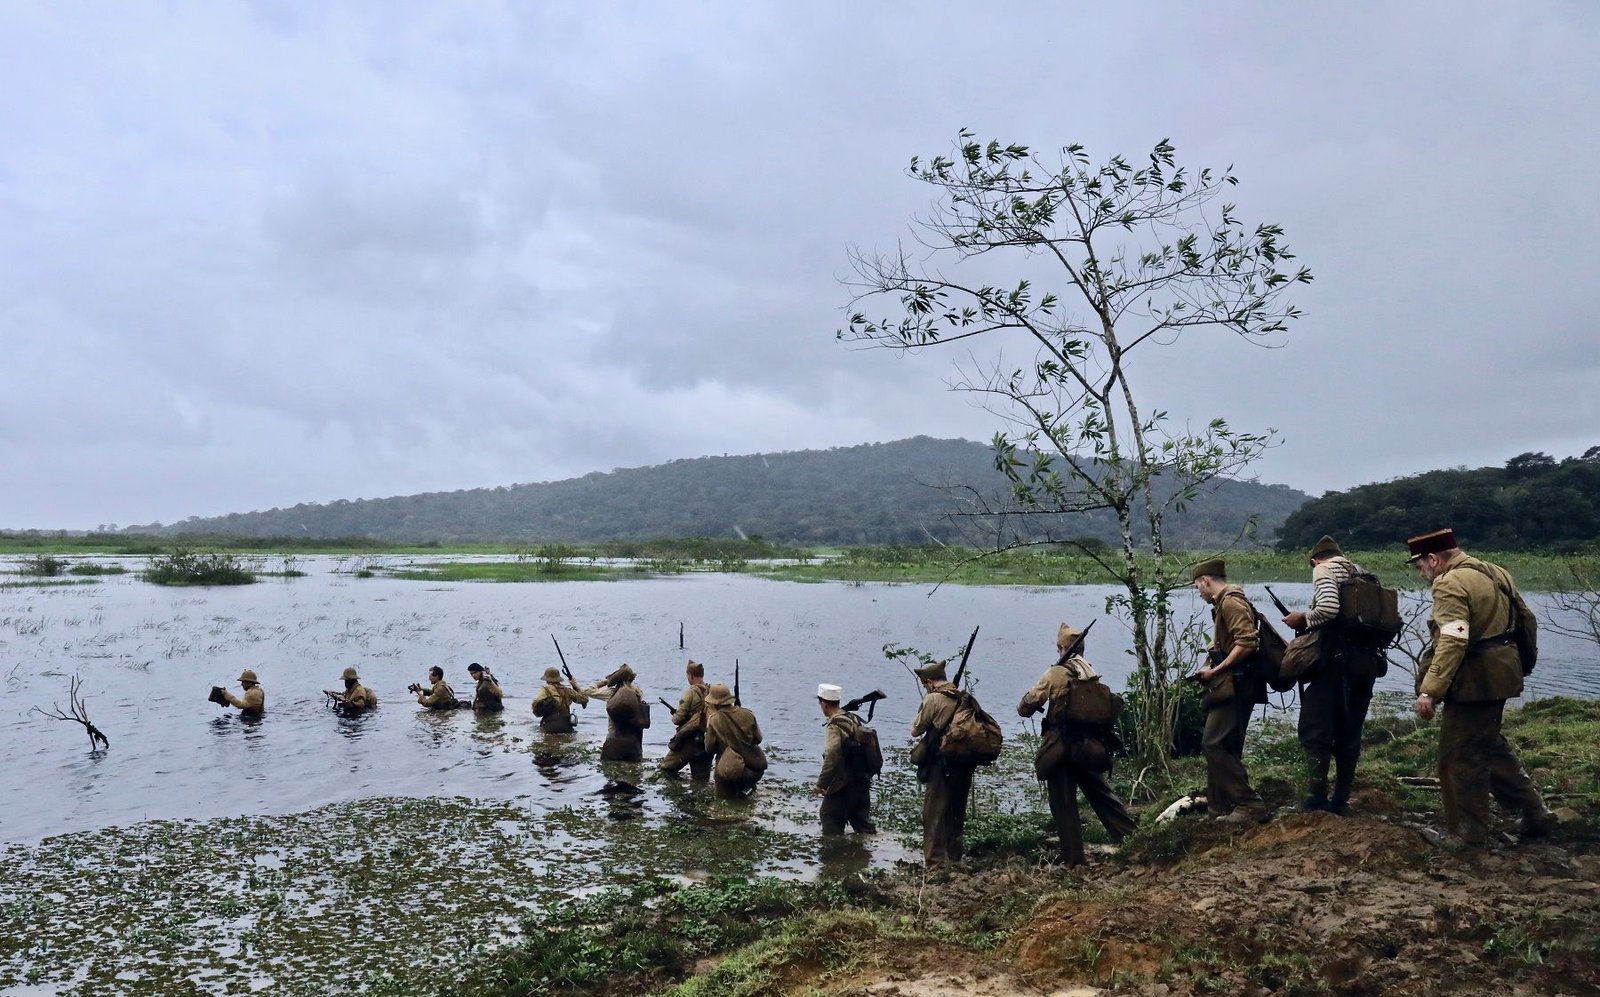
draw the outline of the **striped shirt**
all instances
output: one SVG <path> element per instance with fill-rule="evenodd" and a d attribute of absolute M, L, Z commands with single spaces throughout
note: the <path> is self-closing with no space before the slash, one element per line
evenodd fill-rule
<path fill-rule="evenodd" d="M 1341 583 L 1352 578 L 1361 571 L 1358 565 L 1343 556 L 1334 556 L 1316 564 L 1313 569 L 1313 590 L 1311 604 L 1305 613 L 1308 630 L 1323 626 L 1336 618 L 1339 612 Z"/>

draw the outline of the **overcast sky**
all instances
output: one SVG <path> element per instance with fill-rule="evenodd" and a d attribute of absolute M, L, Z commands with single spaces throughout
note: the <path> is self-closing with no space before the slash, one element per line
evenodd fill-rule
<path fill-rule="evenodd" d="M 902 172 L 911 155 L 946 152 L 959 128 L 1047 150 L 1078 141 L 1097 157 L 1142 154 L 1166 136 L 1189 164 L 1236 167 L 1240 216 L 1278 222 L 1317 280 L 1296 297 L 1307 315 L 1277 351 L 1205 334 L 1144 356 L 1139 377 L 1178 418 L 1279 430 L 1285 442 L 1256 467 L 1261 478 L 1316 492 L 1443 466 L 1497 464 L 1526 449 L 1566 456 L 1600 443 L 1597 235 L 1600 230 L 1600 7 L 1586 2 L 1509 4 L 632 3 L 17 3 L 0 9 L 0 527 L 78 528 L 565 477 L 691 456 L 851 445 L 921 434 L 989 439 L 995 419 L 943 390 L 952 357 L 938 351 L 902 360 L 839 346 L 848 246 L 892 247 L 930 196 Z"/>

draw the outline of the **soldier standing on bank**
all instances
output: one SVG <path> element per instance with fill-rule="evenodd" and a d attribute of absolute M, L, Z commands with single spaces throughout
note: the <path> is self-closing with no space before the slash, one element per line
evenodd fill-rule
<path fill-rule="evenodd" d="M 822 768 L 816 784 L 816 792 L 824 798 L 819 808 L 823 836 L 843 835 L 847 824 L 858 834 L 877 834 L 877 829 L 870 816 L 871 803 L 870 790 L 872 776 L 863 764 L 859 750 L 853 749 L 863 721 L 841 707 L 842 688 L 832 684 L 820 684 L 817 693 L 819 707 L 825 719 L 825 733 Z"/>
<path fill-rule="evenodd" d="M 472 709 L 479 712 L 499 712 L 504 709 L 502 688 L 492 673 L 476 661 L 468 665 L 469 674 L 475 685 Z"/>
<path fill-rule="evenodd" d="M 714 787 L 717 797 L 734 798 L 745 796 L 755 786 L 768 766 L 768 760 L 759 746 L 763 736 L 753 712 L 735 703 L 732 693 L 724 683 L 715 683 L 708 688 L 705 700 L 707 708 L 704 748 L 714 760 Z"/>
<path fill-rule="evenodd" d="M 660 761 L 659 770 L 666 774 L 676 776 L 687 764 L 694 780 L 703 782 L 710 778 L 712 759 L 705 749 L 706 709 L 705 700 L 708 687 L 704 679 L 704 665 L 691 659 L 686 666 L 687 685 L 671 718 L 675 731 L 668 745 L 668 754 Z"/>
<path fill-rule="evenodd" d="M 1430 583 L 1433 602 L 1429 623 L 1431 644 L 1423 658 L 1416 714 L 1430 720 L 1442 703 L 1438 767 L 1447 829 L 1470 847 L 1491 844 L 1489 794 L 1507 808 L 1521 813 L 1521 835 L 1533 838 L 1551 833 L 1557 823 L 1501 731 L 1505 700 L 1522 695 L 1524 676 L 1532 670 L 1537 658 L 1537 621 L 1506 569 L 1464 554 L 1450 528 L 1408 539 L 1410 560 Z"/>
<path fill-rule="evenodd" d="M 561 670 L 552 666 L 545 669 L 542 678 L 543 684 L 532 700 L 531 706 L 533 714 L 538 717 L 540 730 L 545 733 L 571 733 L 575 731 L 575 719 L 571 711 L 574 705 L 586 706 L 590 697 L 578 687 L 576 681 L 572 680 L 570 685 L 563 683 Z"/>
<path fill-rule="evenodd" d="M 939 661 L 914 670 L 926 692 L 910 730 L 913 738 L 921 738 L 911 753 L 911 760 L 917 765 L 918 777 L 924 788 L 922 812 L 924 862 L 929 866 L 959 861 L 963 855 L 963 833 L 974 771 L 974 765 L 952 763 L 941 755 L 939 741 L 954 718 L 959 704 L 957 687 L 946 679 L 946 662 Z"/>
<path fill-rule="evenodd" d="M 349 667 L 344 669 L 341 677 L 345 688 L 343 693 L 325 690 L 326 694 L 333 699 L 335 706 L 346 715 L 357 715 L 377 707 L 377 697 L 371 689 L 360 683 L 357 668 Z"/>
<path fill-rule="evenodd" d="M 1104 724 L 1080 723 L 1068 716 L 1075 682 L 1094 682 L 1099 676 L 1081 653 L 1082 632 L 1062 622 L 1058 630 L 1057 648 L 1058 660 L 1023 697 L 1018 708 L 1019 716 L 1030 717 L 1043 708 L 1047 709 L 1040 752 L 1046 763 L 1043 771 L 1035 770 L 1046 783 L 1050 809 L 1057 830 L 1061 860 L 1071 867 L 1085 862 L 1077 796 L 1080 788 L 1113 841 L 1120 842 L 1136 829 L 1136 824 L 1107 782 L 1115 740 L 1114 715 Z"/>
<path fill-rule="evenodd" d="M 213 687 L 211 698 L 214 702 L 239 709 L 242 717 L 258 718 L 264 715 L 264 692 L 258 683 L 256 673 L 250 669 L 244 669 L 239 677 L 243 692 L 243 696 L 236 696 L 221 687 Z"/>
<path fill-rule="evenodd" d="M 1298 738 L 1305 752 L 1310 773 L 1309 795 L 1301 806 L 1306 810 L 1326 810 L 1340 815 L 1346 814 L 1361 747 L 1362 733 L 1383 651 L 1362 647 L 1350 640 L 1339 622 L 1341 585 L 1362 573 L 1362 569 L 1346 557 L 1331 536 L 1324 536 L 1310 551 L 1313 590 L 1309 609 L 1284 615 L 1283 622 L 1296 632 L 1320 631 L 1320 659 L 1301 687 Z M 1330 766 L 1336 762 L 1336 775 L 1331 798 L 1328 781 Z"/>
<path fill-rule="evenodd" d="M 1258 804 L 1261 798 L 1251 785 L 1242 755 L 1253 698 L 1241 693 L 1243 671 L 1260 643 L 1255 609 L 1240 586 L 1227 583 L 1225 561 L 1211 558 L 1195 565 L 1192 571 L 1193 586 L 1213 611 L 1214 638 L 1207 655 L 1207 666 L 1195 674 L 1202 685 L 1206 716 L 1202 744 L 1207 770 L 1207 811 L 1214 817 L 1240 821 L 1255 819 L 1257 815 L 1251 808 L 1240 809 L 1240 804 Z"/>
<path fill-rule="evenodd" d="M 631 666 L 625 663 L 599 682 L 584 690 L 587 695 L 605 701 L 608 720 L 608 733 L 599 754 L 602 761 L 628 762 L 642 762 L 642 733 L 650 724 L 648 707 L 641 692 L 634 684 L 636 675 Z"/>
<path fill-rule="evenodd" d="M 409 689 L 416 695 L 418 704 L 432 710 L 454 710 L 458 704 L 452 688 L 445 682 L 443 669 L 437 665 L 429 669 L 428 678 L 430 686 L 426 691 L 418 684 L 413 684 Z"/>

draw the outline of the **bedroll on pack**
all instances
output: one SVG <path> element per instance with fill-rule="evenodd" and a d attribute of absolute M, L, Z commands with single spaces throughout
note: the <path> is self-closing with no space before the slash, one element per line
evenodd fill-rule
<path fill-rule="evenodd" d="M 984 710 L 970 693 L 960 691 L 955 713 L 940 739 L 939 754 L 945 761 L 963 765 L 989 765 L 998 758 L 1002 742 L 1002 733 L 997 721 Z"/>
<path fill-rule="evenodd" d="M 1077 724 L 1100 726 L 1114 725 L 1123 711 L 1124 703 L 1122 697 L 1114 692 L 1099 678 L 1071 679 L 1064 716 L 1067 721 Z"/>
<path fill-rule="evenodd" d="M 1339 584 L 1339 610 L 1335 621 L 1343 628 L 1346 639 L 1379 650 L 1390 647 L 1404 628 L 1398 604 L 1398 590 L 1384 587 L 1374 575 L 1362 571 Z"/>
<path fill-rule="evenodd" d="M 535 716 L 542 719 L 553 715 L 556 711 L 557 704 L 555 698 L 551 696 L 545 696 L 535 699 L 532 705 L 532 711 Z"/>

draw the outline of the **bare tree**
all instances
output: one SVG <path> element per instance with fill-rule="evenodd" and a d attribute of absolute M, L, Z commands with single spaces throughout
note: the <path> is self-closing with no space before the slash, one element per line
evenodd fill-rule
<path fill-rule="evenodd" d="M 75 675 L 70 679 L 69 692 L 69 712 L 63 712 L 58 705 L 53 703 L 51 712 L 35 706 L 30 710 L 48 718 L 79 723 L 84 727 L 90 740 L 91 751 L 109 748 L 109 740 L 88 717 L 85 701 L 80 697 L 81 679 Z"/>
<path fill-rule="evenodd" d="M 1592 557 L 1573 557 L 1566 564 L 1570 578 L 1567 584 L 1552 593 L 1552 602 L 1557 612 L 1542 622 L 1553 631 L 1600 645 L 1600 561 Z"/>
<path fill-rule="evenodd" d="M 1169 560 L 1163 538 L 1163 518 L 1222 479 L 1237 475 L 1272 442 L 1272 434 L 1236 431 L 1218 417 L 1195 428 L 1172 421 L 1147 386 L 1136 386 L 1129 369 L 1134 352 L 1149 344 L 1169 344 L 1189 330 L 1225 331 L 1270 346 L 1298 314 L 1285 292 L 1312 279 L 1308 269 L 1295 267 L 1277 225 L 1246 227 L 1220 195 L 1237 182 L 1231 170 L 1192 173 L 1176 164 L 1174 146 L 1162 139 L 1138 168 L 1119 156 L 1095 167 L 1080 145 L 1067 146 L 1048 164 L 1022 145 L 981 144 L 962 130 L 952 155 L 912 160 L 907 174 L 937 191 L 931 213 L 915 223 L 926 261 L 915 261 L 904 249 L 887 255 L 852 250 L 854 299 L 840 341 L 900 351 L 962 345 L 951 389 L 975 396 L 1006 427 L 993 437 L 996 465 L 1011 480 L 1011 493 L 992 501 L 976 495 L 968 514 L 991 523 L 991 552 L 1032 543 L 1069 543 L 1070 514 L 1110 509 L 1118 525 L 1121 549 L 1109 552 L 1078 545 L 1123 587 L 1106 608 L 1123 616 L 1132 634 L 1138 694 L 1139 752 L 1147 763 L 1166 763 L 1184 661 L 1176 656 L 1170 593 L 1188 580 Z M 996 252 L 1006 252 L 1027 275 L 1004 287 L 962 278 L 931 265 L 936 258 L 959 266 Z M 1008 364 L 1001 347 L 1019 343 L 1030 358 L 1021 367 Z M 890 317 L 869 318 L 865 303 L 892 305 Z M 1035 291 L 1035 275 L 1058 284 L 1057 290 Z"/>

